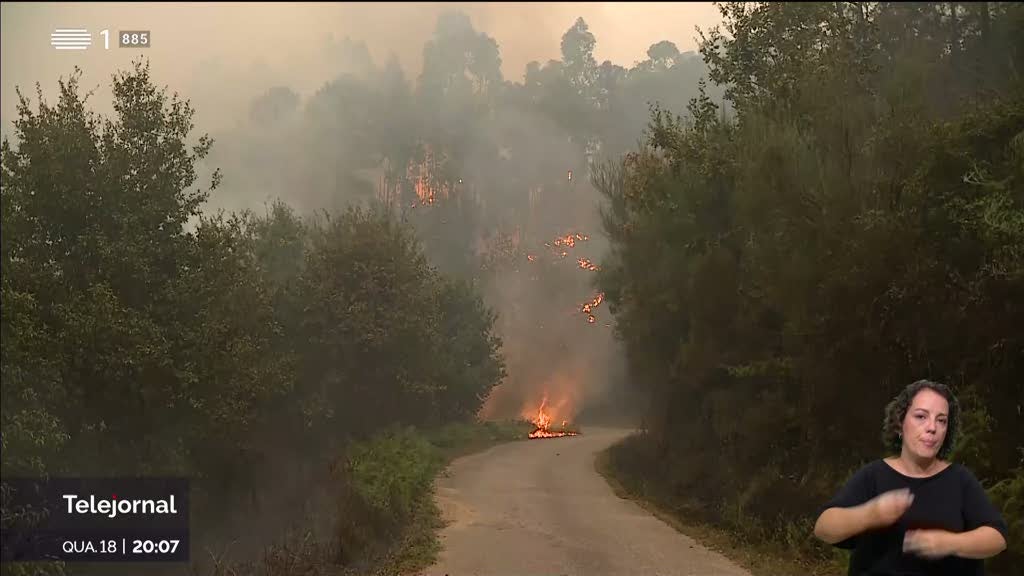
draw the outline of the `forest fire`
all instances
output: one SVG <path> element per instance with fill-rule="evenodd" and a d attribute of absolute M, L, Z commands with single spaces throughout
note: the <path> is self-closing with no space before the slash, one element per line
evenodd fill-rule
<path fill-rule="evenodd" d="M 434 191 L 422 181 L 416 181 L 416 192 L 420 200 L 421 205 L 433 205 L 436 199 Z"/>
<path fill-rule="evenodd" d="M 432 206 L 440 200 L 449 198 L 451 191 L 451 186 L 448 182 L 438 183 L 434 175 L 438 173 L 438 160 L 437 156 L 430 146 L 425 146 L 423 159 L 418 163 L 411 159 L 407 167 L 406 178 L 413 183 L 415 193 L 420 206 Z M 460 178 L 459 183 L 462 183 Z"/>
<path fill-rule="evenodd" d="M 593 299 L 585 303 L 581 307 L 581 312 L 587 315 L 587 319 L 588 323 L 593 324 L 597 321 L 593 314 L 593 310 L 602 304 L 604 296 L 604 292 L 597 294 Z"/>
<path fill-rule="evenodd" d="M 589 240 L 589 236 L 578 233 L 556 237 L 554 240 L 554 246 L 566 246 L 570 248 L 574 247 L 577 241 L 585 241 Z M 546 242 L 545 245 L 549 245 Z"/>
<path fill-rule="evenodd" d="M 582 305 L 581 310 L 582 312 L 587 314 L 591 313 L 593 309 L 599 306 L 603 302 L 604 292 L 597 294 L 593 299 Z"/>
<path fill-rule="evenodd" d="M 535 415 L 530 416 L 530 420 L 537 428 L 528 435 L 529 439 L 550 438 L 580 435 L 578 431 L 568 429 L 568 422 L 563 419 L 560 429 L 552 430 L 553 415 L 545 410 L 547 406 L 547 397 L 545 395 Z"/>
<path fill-rule="evenodd" d="M 580 268 L 585 270 L 592 271 L 596 271 L 600 268 L 594 264 L 590 260 L 581 257 L 577 259 L 578 264 Z"/>

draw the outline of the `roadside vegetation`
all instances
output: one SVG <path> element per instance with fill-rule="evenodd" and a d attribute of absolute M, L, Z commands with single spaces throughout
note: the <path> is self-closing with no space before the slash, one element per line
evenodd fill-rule
<path fill-rule="evenodd" d="M 605 227 L 613 246 L 598 275 L 629 357 L 630 385 L 649 402 L 645 433 L 611 450 L 610 466 L 625 488 L 682 517 L 714 521 L 745 543 L 765 543 L 812 566 L 828 565 L 835 552 L 811 536 L 816 511 L 861 464 L 886 455 L 880 432 L 884 406 L 900 388 L 923 377 L 952 385 L 964 410 L 962 437 L 951 458 L 970 467 L 1011 526 L 1008 550 L 987 562 L 988 574 L 1010 576 L 1024 564 L 1024 440 L 1024 157 L 1024 9 L 1014 3 L 727 3 L 722 3 L 723 27 L 704 33 L 701 50 L 713 81 L 725 87 L 731 113 L 709 96 L 694 99 L 685 118 L 656 108 L 644 143 L 622 161 L 606 164 L 597 181 L 606 198 Z"/>

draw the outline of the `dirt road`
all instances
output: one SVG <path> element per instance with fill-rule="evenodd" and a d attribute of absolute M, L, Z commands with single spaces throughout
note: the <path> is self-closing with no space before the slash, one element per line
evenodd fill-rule
<path fill-rule="evenodd" d="M 626 430 L 586 429 L 583 436 L 509 443 L 455 461 L 437 486 L 438 501 L 449 523 L 441 535 L 443 550 L 436 565 L 422 573 L 432 576 L 530 576 L 575 575 L 598 576 L 625 575 L 749 576 L 748 572 L 671 528 L 632 502 L 618 498 L 594 468 L 595 454 L 630 433 Z"/>

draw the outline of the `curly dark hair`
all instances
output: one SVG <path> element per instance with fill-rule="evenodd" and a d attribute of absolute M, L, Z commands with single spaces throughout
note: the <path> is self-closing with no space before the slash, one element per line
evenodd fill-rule
<path fill-rule="evenodd" d="M 960 410 L 959 403 L 949 387 L 943 384 L 927 380 L 919 380 L 907 386 L 886 406 L 885 410 L 882 433 L 883 444 L 895 453 L 900 453 L 902 448 L 902 440 L 900 435 L 902 431 L 902 425 L 914 397 L 923 389 L 931 389 L 946 399 L 949 405 L 948 421 L 946 435 L 937 455 L 942 459 L 947 459 L 955 444 L 960 423 Z"/>

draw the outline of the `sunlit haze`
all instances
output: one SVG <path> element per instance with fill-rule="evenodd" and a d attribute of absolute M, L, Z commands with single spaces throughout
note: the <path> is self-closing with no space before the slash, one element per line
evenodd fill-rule
<path fill-rule="evenodd" d="M 376 63 L 381 64 L 394 52 L 410 77 L 415 77 L 421 64 L 423 45 L 432 35 L 439 13 L 456 8 L 469 15 L 475 27 L 498 41 L 505 79 L 521 81 L 527 62 L 559 58 L 560 37 L 579 16 L 585 18 L 597 40 L 594 56 L 599 63 L 605 60 L 627 67 L 645 58 L 646 49 L 655 41 L 670 40 L 682 51 L 696 50 L 696 27 L 708 28 L 721 20 L 712 3 L 167 3 L 4 3 L 0 9 L 0 71 L 0 116 L 6 134 L 16 105 L 15 86 L 30 89 L 35 82 L 42 82 L 46 94 L 52 93 L 55 78 L 81 66 L 84 86 L 96 87 L 97 109 L 109 99 L 109 76 L 141 54 L 152 60 L 154 79 L 179 91 L 197 106 L 197 124 L 210 131 L 234 119 L 254 95 L 274 85 L 286 85 L 303 94 L 314 90 L 338 74 L 332 48 L 345 38 L 365 42 Z M 151 30 L 152 46 L 145 50 L 112 48 L 104 51 L 100 30 Z M 49 44 L 49 33 L 59 28 L 85 28 L 93 34 L 93 45 L 85 51 L 55 51 Z"/>

